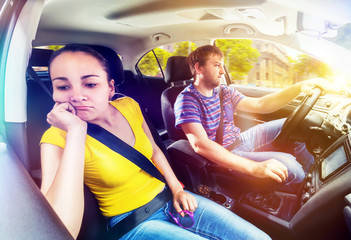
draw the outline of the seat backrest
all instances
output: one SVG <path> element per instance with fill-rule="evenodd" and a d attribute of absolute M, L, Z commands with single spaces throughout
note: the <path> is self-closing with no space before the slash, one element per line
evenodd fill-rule
<path fill-rule="evenodd" d="M 175 127 L 174 103 L 178 95 L 185 87 L 189 81 L 192 77 L 187 61 L 187 58 L 183 56 L 172 56 L 167 60 L 165 79 L 166 83 L 171 83 L 171 87 L 167 88 L 161 95 L 161 107 L 163 120 L 169 137 L 171 140 L 187 139 L 185 135 L 182 130 Z"/>

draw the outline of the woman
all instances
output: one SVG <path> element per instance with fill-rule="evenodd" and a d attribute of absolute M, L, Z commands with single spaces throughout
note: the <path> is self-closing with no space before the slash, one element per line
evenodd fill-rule
<path fill-rule="evenodd" d="M 165 184 L 157 179 L 146 173 L 127 159 L 114 152 L 87 134 L 87 122 L 98 125 L 115 135 L 147 157 L 162 173 L 174 198 L 146 220 L 124 235 L 121 239 L 151 239 L 156 237 L 162 239 L 269 239 L 267 235 L 252 225 L 226 209 L 206 199 L 184 191 L 169 165 L 162 152 L 155 143 L 148 127 L 144 120 L 139 107 L 135 101 L 127 97 L 110 101 L 115 92 L 113 79 L 110 79 L 108 65 L 105 59 L 91 48 L 81 45 L 68 45 L 54 53 L 49 64 L 49 71 L 53 86 L 53 98 L 56 104 L 47 116 L 47 122 L 53 126 L 44 133 L 41 142 L 41 151 L 43 180 L 41 190 L 71 234 L 76 238 L 79 232 L 82 220 L 84 206 L 83 182 L 87 185 L 95 195 L 98 200 L 101 211 L 109 220 L 110 227 L 112 227 L 139 207 L 148 203 L 165 188 Z M 194 225 L 186 230 L 176 225 L 170 213 L 175 212 L 180 213 L 183 209 L 194 213 Z"/>

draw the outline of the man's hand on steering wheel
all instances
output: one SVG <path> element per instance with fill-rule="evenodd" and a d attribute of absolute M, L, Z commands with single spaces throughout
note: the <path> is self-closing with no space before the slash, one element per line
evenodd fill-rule
<path fill-rule="evenodd" d="M 322 95 L 324 95 L 327 90 L 330 89 L 331 89 L 331 84 L 326 80 L 322 78 L 313 78 L 315 79 L 311 79 L 303 81 L 299 83 L 301 86 L 301 92 L 305 93 L 308 95 L 314 94 L 313 93 L 313 89 L 317 87 L 321 89 L 322 91 Z"/>
<path fill-rule="evenodd" d="M 313 79 L 307 80 L 299 83 L 301 87 L 301 91 L 307 94 L 301 102 L 299 106 L 289 115 L 284 124 L 280 133 L 274 141 L 275 144 L 279 144 L 286 143 L 289 137 L 298 126 L 304 119 L 310 111 L 320 96 L 325 93 L 326 89 L 330 89 L 330 83 L 324 79 L 320 78 Z"/>

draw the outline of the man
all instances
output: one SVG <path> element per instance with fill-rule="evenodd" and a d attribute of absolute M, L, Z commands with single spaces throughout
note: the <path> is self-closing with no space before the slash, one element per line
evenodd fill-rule
<path fill-rule="evenodd" d="M 224 73 L 223 52 L 216 46 L 207 45 L 198 48 L 188 55 L 189 66 L 194 76 L 194 82 L 184 89 L 178 96 L 175 105 L 176 127 L 181 127 L 193 148 L 197 153 L 218 164 L 238 172 L 261 178 L 268 178 L 287 185 L 301 182 L 304 178 L 305 174 L 313 163 L 313 157 L 306 149 L 303 143 L 293 144 L 291 151 L 297 156 L 297 160 L 293 155 L 279 150 L 271 144 L 280 131 L 285 119 L 277 120 L 258 125 L 243 132 L 234 124 L 234 111 L 239 110 L 255 113 L 269 113 L 277 110 L 293 100 L 302 90 L 307 93 L 311 93 L 312 89 L 317 86 L 324 90 L 328 83 L 322 79 L 316 79 L 300 82 L 286 89 L 258 98 L 246 97 L 233 88 L 221 86 L 221 90 L 223 94 L 223 141 L 222 146 L 216 142 L 216 134 L 220 120 L 220 100 L 217 88 L 220 84 Z"/>

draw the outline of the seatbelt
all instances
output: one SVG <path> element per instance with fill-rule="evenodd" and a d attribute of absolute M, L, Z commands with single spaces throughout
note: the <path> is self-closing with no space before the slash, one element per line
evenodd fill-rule
<path fill-rule="evenodd" d="M 102 143 L 108 147 L 112 150 L 118 153 L 139 167 L 152 176 L 165 183 L 166 182 L 163 176 L 160 172 L 145 156 L 135 149 L 123 141 L 119 138 L 103 128 L 98 125 L 92 124 L 93 123 L 88 123 L 87 133 L 92 137 Z"/>
<path fill-rule="evenodd" d="M 221 86 L 221 84 L 218 88 L 218 92 L 220 100 L 220 121 L 219 126 L 216 133 L 216 142 L 221 145 L 222 145 L 223 141 L 223 92 Z"/>
<path fill-rule="evenodd" d="M 34 70 L 31 66 L 29 66 L 27 67 L 27 71 L 28 75 L 41 87 L 52 99 L 52 93 L 50 91 L 45 85 Z"/>
<path fill-rule="evenodd" d="M 152 176 L 156 178 L 165 183 L 166 182 L 163 176 L 160 172 L 145 156 L 135 149 L 108 131 L 98 125 L 88 123 L 87 133 L 90 136 L 107 146 L 107 147 L 123 156 L 130 161 Z M 118 239 L 120 238 L 146 219 L 159 209 L 165 205 L 168 201 L 172 199 L 172 194 L 169 188 L 165 188 L 161 193 L 157 195 L 154 199 L 145 205 L 137 209 L 125 218 L 109 229 L 106 235 L 100 239 Z"/>

